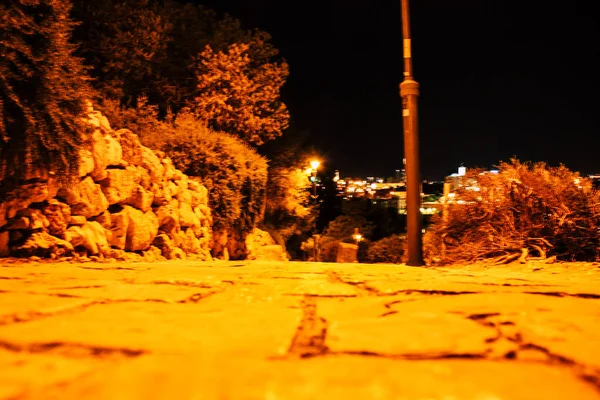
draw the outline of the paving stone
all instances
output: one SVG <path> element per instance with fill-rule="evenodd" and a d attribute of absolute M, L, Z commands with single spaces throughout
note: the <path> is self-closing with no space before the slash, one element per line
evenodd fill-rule
<path fill-rule="evenodd" d="M 516 264 L 493 266 L 482 264 L 436 268 L 417 268 L 400 265 L 385 265 L 244 261 L 176 261 L 149 263 L 18 262 L 0 259 L 0 398 L 43 399 L 444 399 L 600 399 L 600 269 L 596 263 Z"/>
<path fill-rule="evenodd" d="M 572 399 L 587 400 L 600 398 L 596 389 L 568 368 L 532 363 L 499 362 L 466 360 L 422 361 L 411 361 L 374 357 L 346 356 L 330 356 L 296 360 L 259 360 L 243 358 L 232 358 L 147 356 L 123 363 L 108 371 L 101 370 L 58 388 L 52 387 L 39 390 L 24 398 L 64 399 L 216 399 L 268 399 L 305 400 L 355 399 L 380 400 L 394 399 L 407 400 L 420 399 L 453 400 L 529 400 L 533 399 L 556 400 Z"/>

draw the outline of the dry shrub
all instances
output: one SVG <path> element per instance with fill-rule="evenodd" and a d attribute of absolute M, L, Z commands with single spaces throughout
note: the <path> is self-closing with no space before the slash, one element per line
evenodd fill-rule
<path fill-rule="evenodd" d="M 403 262 L 403 258 L 406 246 L 405 238 L 395 235 L 379 240 L 370 244 L 367 251 L 366 258 L 366 262 L 373 263 L 387 263 L 398 264 Z"/>
<path fill-rule="evenodd" d="M 598 225 L 600 218 L 600 195 L 592 189 L 591 181 L 562 166 L 550 167 L 543 163 L 522 163 L 515 159 L 501 163 L 497 174 L 482 170 L 471 170 L 462 179 L 462 186 L 457 189 L 448 205 L 446 216 L 436 216 L 424 239 L 427 260 L 433 264 L 447 264 L 493 258 L 498 263 L 506 263 L 514 260 L 541 259 L 552 257 L 562 260 L 592 261 L 598 259 L 600 240 Z"/>

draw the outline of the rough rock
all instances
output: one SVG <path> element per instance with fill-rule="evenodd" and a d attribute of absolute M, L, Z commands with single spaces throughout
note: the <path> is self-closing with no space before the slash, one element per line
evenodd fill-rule
<path fill-rule="evenodd" d="M 116 130 L 115 135 L 120 144 L 122 148 L 122 159 L 126 161 L 130 164 L 136 166 L 142 166 L 144 161 L 143 155 L 144 153 L 143 147 L 137 135 L 136 135 L 128 129 L 121 129 L 117 131 Z"/>
<path fill-rule="evenodd" d="M 95 221 L 101 224 L 105 229 L 110 230 L 111 228 L 111 214 L 106 209 L 105 211 L 93 219 Z"/>
<path fill-rule="evenodd" d="M 154 211 L 158 219 L 159 223 L 159 229 L 163 232 L 169 235 L 170 237 L 178 231 L 180 226 L 179 219 L 179 213 L 177 209 L 173 209 L 170 205 L 165 205 L 157 208 Z"/>
<path fill-rule="evenodd" d="M 48 220 L 41 210 L 36 208 L 28 208 L 17 211 L 17 217 L 23 217 L 29 219 L 29 224 L 28 228 L 32 230 L 39 230 L 48 228 L 49 224 Z"/>
<path fill-rule="evenodd" d="M 164 168 L 159 157 L 150 149 L 144 146 L 142 154 L 142 166 L 149 172 L 151 183 L 157 183 L 161 181 L 163 177 L 164 173 Z"/>
<path fill-rule="evenodd" d="M 92 152 L 88 149 L 80 149 L 79 154 L 79 176 L 84 177 L 94 171 L 94 160 Z"/>
<path fill-rule="evenodd" d="M 23 184 L 17 189 L 7 193 L 6 197 L 2 206 L 0 206 L 0 211 L 4 217 L 0 216 L 0 222 L 6 218 L 14 218 L 19 210 L 26 208 L 33 203 L 39 203 L 53 198 L 56 196 L 59 189 L 58 182 L 55 178 L 50 177 L 47 181 Z M 6 210 L 2 213 L 2 209 Z"/>
<path fill-rule="evenodd" d="M 130 251 L 135 251 L 146 250 L 151 244 L 158 232 L 159 224 L 157 216 L 151 211 L 145 213 L 132 207 L 126 206 L 129 216 L 129 223 L 127 231 L 127 236 L 125 250 Z"/>
<path fill-rule="evenodd" d="M 108 208 L 109 204 L 101 189 L 100 185 L 96 184 L 92 178 L 88 176 L 81 180 L 79 183 L 69 187 L 63 187 L 58 192 L 58 197 L 64 199 L 66 203 L 70 206 L 71 215 L 81 215 L 87 218 L 97 216 Z"/>
<path fill-rule="evenodd" d="M 137 187 L 140 181 L 140 176 L 135 167 L 130 166 L 125 169 L 111 169 L 107 170 L 107 175 L 105 179 L 100 182 L 102 192 L 104 193 L 109 204 L 122 204 L 132 197 L 134 191 Z"/>
<path fill-rule="evenodd" d="M 74 225 L 79 226 L 85 225 L 87 222 L 87 221 L 86 217 L 78 215 L 79 216 L 72 216 L 71 218 L 70 225 Z"/>
<path fill-rule="evenodd" d="M 30 257 L 35 256 L 45 258 L 54 258 L 70 254 L 73 250 L 73 246 L 68 241 L 60 239 L 45 232 L 35 232 L 27 239 L 23 245 L 16 247 L 13 251 L 18 257 Z"/>
<path fill-rule="evenodd" d="M 55 199 L 53 199 L 48 201 L 47 205 L 42 210 L 49 223 L 48 228 L 48 232 L 54 236 L 63 237 L 67 227 L 70 223 L 71 217 L 71 211 L 68 205 Z"/>
<path fill-rule="evenodd" d="M 142 212 L 146 212 L 150 210 L 154 199 L 154 195 L 151 191 L 146 191 L 142 186 L 138 185 L 133 192 L 127 203 L 135 208 L 140 209 Z"/>
<path fill-rule="evenodd" d="M 200 221 L 198 217 L 194 212 L 189 203 L 185 203 L 181 202 L 179 206 L 179 215 L 180 223 L 181 227 L 189 227 L 200 226 Z"/>
<path fill-rule="evenodd" d="M 128 208 L 125 208 L 119 212 L 111 214 L 110 221 L 111 223 L 111 227 L 109 232 L 108 239 L 110 246 L 116 247 L 117 249 L 124 250 L 126 245 L 127 233 L 130 221 L 129 217 Z"/>
<path fill-rule="evenodd" d="M 110 248 L 107 239 L 105 229 L 97 222 L 87 222 L 81 226 L 70 226 L 67 230 L 65 236 L 67 241 L 71 243 L 75 247 L 81 246 L 86 249 L 89 255 L 104 254 L 110 254 Z"/>

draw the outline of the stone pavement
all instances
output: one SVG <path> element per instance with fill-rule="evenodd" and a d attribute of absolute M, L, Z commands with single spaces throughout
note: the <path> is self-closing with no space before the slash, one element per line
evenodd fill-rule
<path fill-rule="evenodd" d="M 600 266 L 596 263 L 546 264 L 429 268 L 383 265 L 242 261 L 238 262 L 76 263 L 17 262 L 0 259 L 0 399 L 418 399 L 422 400 L 577 399 L 600 399 Z"/>

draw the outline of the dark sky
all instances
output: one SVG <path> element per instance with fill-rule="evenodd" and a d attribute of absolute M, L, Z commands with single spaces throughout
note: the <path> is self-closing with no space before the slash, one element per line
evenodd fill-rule
<path fill-rule="evenodd" d="M 594 2 L 589 0 L 565 0 L 560 2 L 488 0 L 411 0 L 411 16 L 415 78 L 422 85 L 419 103 L 422 176 L 426 179 L 441 179 L 461 165 L 488 167 L 514 156 L 523 161 L 546 161 L 553 165 L 560 163 L 584 173 L 600 173 L 600 100 L 600 36 Z M 370 175 L 389 176 L 402 165 L 403 151 L 401 108 L 398 87 L 403 75 L 401 36 L 400 0 L 199 0 L 203 4 L 238 17 L 246 28 L 257 27 L 270 33 L 274 44 L 290 64 L 290 76 L 282 93 L 295 124 L 310 131 L 311 139 L 333 169 L 340 169 L 341 175 Z"/>

